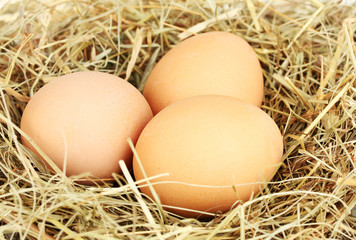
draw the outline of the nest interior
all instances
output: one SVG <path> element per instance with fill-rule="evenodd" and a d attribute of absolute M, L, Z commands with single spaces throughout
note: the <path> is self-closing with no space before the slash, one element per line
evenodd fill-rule
<path fill-rule="evenodd" d="M 20 1 L 1 1 L 0 6 L 0 84 L 1 88 L 0 117 L 0 236 L 5 239 L 228 239 L 356 239 L 356 173 L 355 169 L 356 143 L 356 83 L 355 79 L 356 59 L 356 6 L 338 1 L 282 1 L 269 1 L 179 0 L 169 1 L 147 0 L 115 1 L 111 0 L 39 1 L 24 0 Z M 105 72 L 125 78 L 141 91 L 150 72 L 159 59 L 171 48 L 182 40 L 196 34 L 211 31 L 225 31 L 234 33 L 247 40 L 257 53 L 263 69 L 265 84 L 265 97 L 262 108 L 274 119 L 284 136 L 285 149 L 283 163 L 270 183 L 259 195 L 223 214 L 218 214 L 208 221 L 180 217 L 165 211 L 159 206 L 138 194 L 136 185 L 123 176 L 116 175 L 116 184 L 92 187 L 83 186 L 60 174 L 50 174 L 41 161 L 21 144 L 19 126 L 23 110 L 30 98 L 40 87 L 58 76 L 73 72 L 91 70 Z"/>

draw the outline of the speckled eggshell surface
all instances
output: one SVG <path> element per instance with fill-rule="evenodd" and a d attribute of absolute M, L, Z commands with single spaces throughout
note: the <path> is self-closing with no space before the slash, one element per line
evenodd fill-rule
<path fill-rule="evenodd" d="M 232 97 L 222 96 L 198 96 L 175 102 L 167 107 L 155 116 L 147 125 L 142 132 L 136 144 L 136 150 L 146 174 L 150 177 L 169 172 L 169 176 L 163 177 L 151 181 L 162 203 L 169 210 L 187 217 L 199 217 L 197 213 L 175 209 L 167 206 L 185 208 L 213 213 L 219 211 L 223 212 L 227 211 L 239 200 L 246 201 L 259 192 L 261 187 L 272 178 L 282 159 L 283 145 L 281 133 L 272 118 L 256 106 Z M 137 180 L 145 179 L 143 173 L 135 156 L 133 162 L 134 174 Z M 148 187 L 141 187 L 141 191 L 151 197 L 154 197 Z"/>
<path fill-rule="evenodd" d="M 56 165 L 62 169 L 65 157 L 67 158 L 66 174 L 70 176 L 88 172 L 99 178 L 110 178 L 114 172 L 120 173 L 118 161 L 124 159 L 129 169 L 132 165 L 132 153 L 126 140 L 130 137 L 134 143 L 144 127 L 152 117 L 152 112 L 148 104 L 142 95 L 136 88 L 126 81 L 113 75 L 99 72 L 76 72 L 56 78 L 41 88 L 30 100 L 24 111 L 21 122 L 21 129 L 53 160 Z M 36 151 L 30 142 L 22 136 L 23 144 L 31 150 Z"/>
<path fill-rule="evenodd" d="M 264 92 L 264 86 L 262 70 L 257 56 L 252 47 L 243 39 L 234 34 L 226 32 L 210 32 L 197 35 L 184 40 L 168 51 L 159 61 L 152 71 L 148 78 L 144 89 L 143 94 L 149 103 L 154 114 L 156 114 L 161 110 L 173 102 L 186 98 L 199 95 L 222 95 L 235 97 L 251 103 L 260 107 L 262 103 Z"/>

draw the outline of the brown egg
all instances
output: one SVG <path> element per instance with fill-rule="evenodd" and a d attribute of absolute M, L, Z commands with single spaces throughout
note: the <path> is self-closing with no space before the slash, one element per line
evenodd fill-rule
<path fill-rule="evenodd" d="M 21 129 L 32 138 L 37 145 L 62 169 L 65 157 L 67 157 L 66 175 L 70 176 L 88 172 L 99 178 L 110 178 L 112 173 L 120 173 L 118 161 L 124 159 L 129 168 L 132 166 L 132 153 L 126 140 L 130 138 L 135 142 L 144 127 L 152 117 L 151 109 L 142 95 L 134 86 L 120 78 L 109 74 L 97 72 L 78 72 L 59 77 L 42 87 L 31 99 L 25 109 L 21 121 Z M 35 148 L 22 136 L 23 145 L 36 152 Z M 67 144 L 67 153 L 65 150 Z"/>
<path fill-rule="evenodd" d="M 136 150 L 146 174 L 150 177 L 169 172 L 169 176 L 159 178 L 151 182 L 162 203 L 169 210 L 187 217 L 199 217 L 199 213 L 176 209 L 178 207 L 213 213 L 228 211 L 238 200 L 247 201 L 259 192 L 266 182 L 270 181 L 281 162 L 283 150 L 282 136 L 275 122 L 264 112 L 256 106 L 232 97 L 222 96 L 197 96 L 173 103 L 155 116 L 147 125 L 142 132 L 136 144 Z M 133 163 L 134 174 L 137 181 L 145 178 L 135 157 Z M 140 187 L 143 193 L 153 197 L 148 187 Z"/>
<path fill-rule="evenodd" d="M 198 95 L 222 95 L 235 97 L 251 103 L 260 107 L 262 103 L 264 92 L 264 87 L 262 71 L 259 61 L 256 54 L 250 45 L 243 39 L 233 34 L 225 32 L 209 32 L 192 37 L 178 44 L 164 55 L 154 68 L 148 78 L 144 89 L 143 94 L 149 103 L 154 114 L 156 114 L 161 110 L 170 104 L 178 100 Z"/>

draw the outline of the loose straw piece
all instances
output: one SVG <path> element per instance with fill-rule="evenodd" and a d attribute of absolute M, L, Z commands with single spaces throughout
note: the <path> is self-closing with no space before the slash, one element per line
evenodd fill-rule
<path fill-rule="evenodd" d="M 99 191 L 101 195 L 113 195 L 127 191 L 132 187 L 130 185 L 126 185 L 118 188 L 105 188 L 99 187 L 101 188 L 93 187 L 88 188 L 88 190 L 93 191 Z M 167 176 L 170 174 L 166 173 L 163 173 L 165 174 L 160 174 L 155 176 L 149 177 L 149 178 L 136 181 L 136 185 L 146 182 L 147 180 L 149 181 L 157 179 L 161 177 Z"/>
<path fill-rule="evenodd" d="M 338 179 L 336 183 L 337 185 L 341 185 L 342 184 L 352 186 L 356 186 L 356 178 L 338 178 Z"/>
<path fill-rule="evenodd" d="M 319 6 L 319 7 L 309 19 L 303 26 L 300 30 L 295 36 L 288 46 L 287 49 L 288 50 L 295 42 L 300 36 L 309 26 L 316 17 L 317 16 L 324 10 L 324 5 L 323 5 L 319 2 L 316 0 L 313 1 Z"/>
<path fill-rule="evenodd" d="M 251 14 L 251 16 L 253 20 L 253 24 L 254 24 L 257 31 L 259 32 L 261 31 L 261 27 L 258 20 L 255 7 L 252 1 L 253 0 L 246 0 L 247 6 Z"/>
<path fill-rule="evenodd" d="M 144 201 L 139 191 L 136 186 L 136 185 L 129 172 L 124 161 L 120 159 L 119 164 L 119 165 L 129 185 L 135 194 L 136 198 L 140 205 L 142 209 L 142 210 L 147 218 L 148 222 L 155 228 L 157 237 L 162 240 L 163 240 L 161 233 L 159 228 L 157 228 L 157 225 L 148 207 Z"/>
<path fill-rule="evenodd" d="M 131 58 L 128 64 L 126 74 L 125 80 L 127 81 L 129 78 L 131 74 L 137 60 L 139 53 L 140 52 L 143 40 L 143 29 L 137 29 L 135 38 L 132 50 L 132 53 Z"/>
<path fill-rule="evenodd" d="M 234 18 L 241 9 L 240 8 L 236 8 L 224 13 L 219 15 L 215 18 L 212 18 L 205 21 L 199 23 L 188 29 L 184 32 L 179 34 L 178 37 L 181 41 L 182 40 L 189 37 L 202 31 L 208 27 L 212 24 L 216 22 L 225 20 L 229 19 Z"/>

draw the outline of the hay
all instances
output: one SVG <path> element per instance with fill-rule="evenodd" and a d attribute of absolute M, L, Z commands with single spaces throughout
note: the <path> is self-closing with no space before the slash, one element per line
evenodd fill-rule
<path fill-rule="evenodd" d="M 356 58 L 356 8 L 336 1 L 236 1 L 202 0 L 148 1 L 78 0 L 38 1 L 25 0 L 21 1 L 0 1 L 0 78 L 1 92 L 0 119 L 1 125 L 0 170 L 0 235 L 2 239 L 234 239 L 356 239 L 356 172 L 355 168 L 356 144 L 356 84 L 355 80 Z M 205 222 L 194 219 L 187 219 L 162 211 L 160 206 L 140 196 L 135 185 L 128 172 L 124 176 L 115 176 L 117 184 L 89 188 L 75 183 L 61 174 L 51 175 L 39 160 L 25 149 L 19 140 L 21 131 L 18 127 L 23 109 L 31 96 L 42 86 L 55 77 L 66 73 L 84 70 L 94 70 L 110 73 L 125 78 L 142 90 L 145 81 L 155 64 L 164 53 L 181 40 L 197 33 L 216 30 L 232 32 L 246 39 L 255 49 L 263 66 L 266 92 L 263 108 L 276 122 L 284 135 L 285 145 L 284 162 L 269 185 L 256 198 L 237 206 L 230 211 Z"/>

